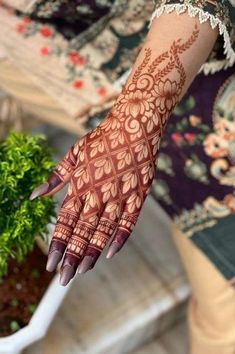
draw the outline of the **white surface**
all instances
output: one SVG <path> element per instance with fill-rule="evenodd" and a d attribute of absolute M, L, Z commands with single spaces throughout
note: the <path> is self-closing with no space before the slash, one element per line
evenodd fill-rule
<path fill-rule="evenodd" d="M 45 336 L 47 330 L 53 319 L 55 314 L 68 291 L 72 283 L 65 287 L 59 286 L 59 273 L 53 279 L 31 319 L 30 323 L 25 327 L 13 334 L 7 337 L 0 338 L 0 354 L 18 354 L 25 348 L 29 345 Z"/>

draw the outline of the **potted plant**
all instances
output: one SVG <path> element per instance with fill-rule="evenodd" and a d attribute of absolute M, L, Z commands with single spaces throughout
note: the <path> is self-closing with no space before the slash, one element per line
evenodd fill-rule
<path fill-rule="evenodd" d="M 48 233 L 48 226 L 55 214 L 53 198 L 39 198 L 30 202 L 29 197 L 33 189 L 47 178 L 54 165 L 51 150 L 48 146 L 45 138 L 41 135 L 27 135 L 23 133 L 11 132 L 5 140 L 0 145 L 0 354 L 13 354 L 20 353 L 23 348 L 44 336 L 53 317 L 69 287 L 61 287 L 58 283 L 57 275 L 45 272 L 46 256 L 38 245 L 37 238 L 44 239 Z"/>

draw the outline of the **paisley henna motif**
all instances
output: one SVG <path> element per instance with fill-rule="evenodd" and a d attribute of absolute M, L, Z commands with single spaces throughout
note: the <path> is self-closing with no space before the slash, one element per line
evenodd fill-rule
<path fill-rule="evenodd" d="M 178 101 L 186 79 L 186 75 L 179 56 L 190 47 L 198 37 L 199 30 L 195 24 L 194 31 L 185 43 L 180 39 L 173 42 L 169 50 L 161 54 L 156 58 L 152 58 L 152 50 L 147 48 L 142 62 L 137 68 L 123 90 L 112 109 L 104 121 L 95 129 L 89 133 L 73 146 L 48 181 L 48 188 L 45 193 L 45 184 L 41 194 L 38 188 L 31 198 L 44 194 L 49 195 L 69 181 L 69 189 L 58 217 L 53 238 L 50 247 L 47 269 L 50 271 L 54 269 L 59 261 L 63 256 L 61 284 L 65 286 L 74 275 L 78 267 L 79 272 L 84 272 L 93 267 L 100 254 L 113 235 L 113 241 L 109 250 L 108 257 L 121 248 L 128 238 L 134 227 L 145 199 L 149 192 L 155 173 L 155 165 L 158 154 L 160 142 L 168 117 Z"/>

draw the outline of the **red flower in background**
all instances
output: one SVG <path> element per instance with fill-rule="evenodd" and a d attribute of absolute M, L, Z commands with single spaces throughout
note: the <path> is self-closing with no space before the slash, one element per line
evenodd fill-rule
<path fill-rule="evenodd" d="M 22 19 L 25 24 L 26 22 L 26 24 L 31 22 L 31 19 L 27 17 L 25 17 Z"/>
<path fill-rule="evenodd" d="M 20 33 L 23 33 L 25 30 L 25 25 L 23 24 L 18 24 L 16 28 L 16 31 Z"/>
<path fill-rule="evenodd" d="M 85 62 L 85 58 L 80 56 L 77 61 L 77 65 L 84 65 L 86 61 Z"/>
<path fill-rule="evenodd" d="M 73 85 L 75 89 L 79 89 L 83 87 L 84 84 L 82 80 L 78 80 L 74 81 Z"/>
<path fill-rule="evenodd" d="M 182 143 L 183 138 L 181 134 L 179 133 L 173 133 L 171 136 L 172 140 L 176 143 L 174 144 L 180 145 L 181 141 Z"/>
<path fill-rule="evenodd" d="M 51 37 L 52 33 L 52 30 L 48 27 L 42 27 L 40 30 L 41 35 L 45 37 Z"/>
<path fill-rule="evenodd" d="M 193 133 L 185 133 L 184 136 L 186 140 L 190 143 L 193 143 L 195 140 L 195 134 Z"/>
<path fill-rule="evenodd" d="M 100 87 L 97 92 L 99 92 L 97 93 L 101 96 L 105 96 L 106 94 L 106 89 L 104 87 Z"/>
<path fill-rule="evenodd" d="M 78 52 L 74 51 L 71 51 L 73 52 L 70 52 L 68 56 L 70 61 L 75 65 L 84 65 L 85 63 L 85 58 L 81 56 Z"/>
<path fill-rule="evenodd" d="M 49 49 L 47 47 L 44 47 L 40 48 L 40 54 L 43 56 L 48 56 L 49 54 Z"/>

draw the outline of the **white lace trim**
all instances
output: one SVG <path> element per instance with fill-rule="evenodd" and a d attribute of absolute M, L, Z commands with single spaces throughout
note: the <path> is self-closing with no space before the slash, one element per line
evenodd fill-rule
<path fill-rule="evenodd" d="M 221 70 L 231 66 L 235 63 L 235 53 L 232 47 L 230 39 L 229 34 L 226 27 L 221 20 L 217 18 L 213 15 L 197 7 L 195 7 L 189 4 L 167 4 L 169 5 L 164 5 L 158 8 L 154 11 L 150 20 L 149 28 L 151 26 L 152 22 L 156 17 L 160 17 L 164 12 L 170 13 L 170 12 L 174 11 L 178 14 L 185 12 L 187 10 L 190 17 L 194 17 L 198 16 L 200 23 L 210 20 L 210 24 L 213 30 L 217 26 L 219 27 L 219 31 L 220 35 L 223 35 L 224 43 L 224 53 L 226 57 L 224 60 L 219 60 L 211 62 L 205 62 L 199 70 L 199 72 L 203 71 L 206 74 L 213 73 Z"/>

